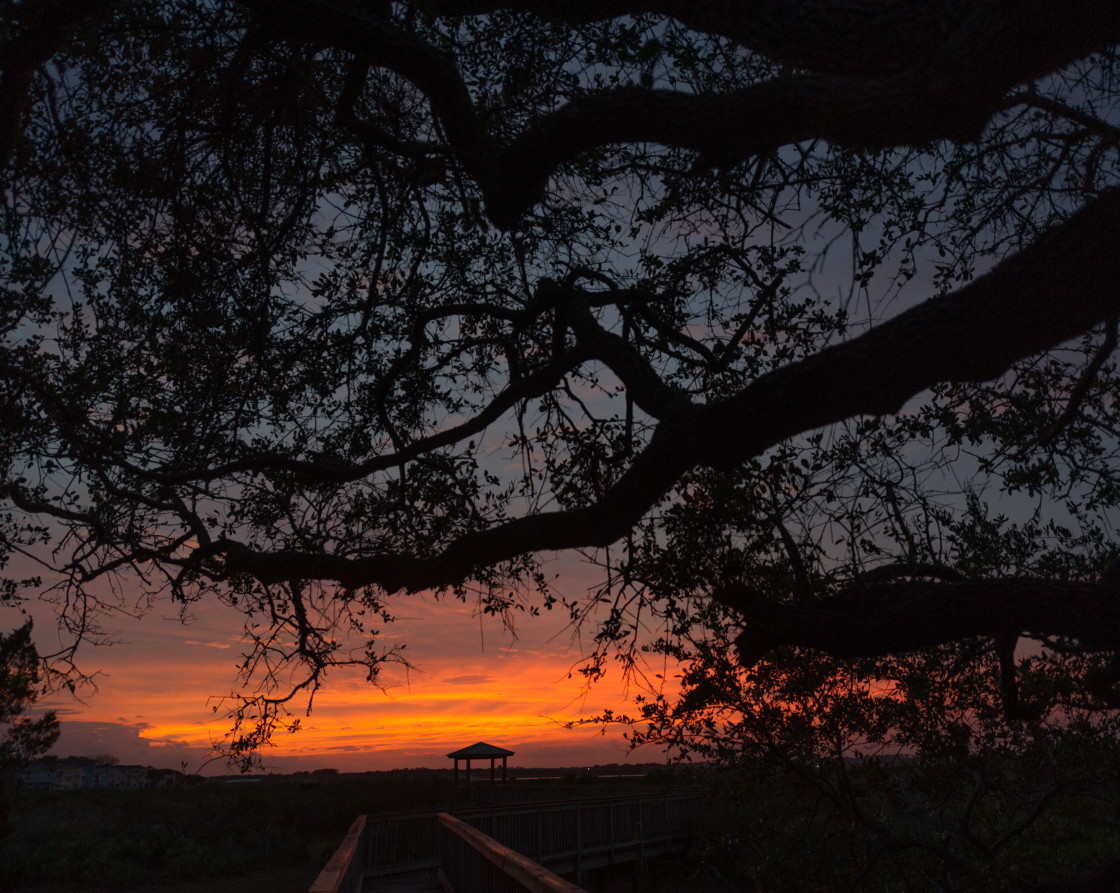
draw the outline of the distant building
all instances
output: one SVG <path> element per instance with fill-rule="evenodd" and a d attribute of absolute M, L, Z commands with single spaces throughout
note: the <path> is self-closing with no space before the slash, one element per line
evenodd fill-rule
<path fill-rule="evenodd" d="M 56 767 L 53 763 L 49 764 L 43 763 L 33 763 L 21 771 L 19 775 L 19 782 L 22 787 L 32 789 L 52 789 L 55 783 Z"/>
<path fill-rule="evenodd" d="M 149 787 L 148 768 L 144 766 L 134 765 L 104 765 L 96 767 L 94 787 L 127 790 L 134 790 Z"/>
<path fill-rule="evenodd" d="M 104 788 L 122 790 L 135 790 L 149 787 L 149 770 L 147 766 L 131 765 L 109 765 L 79 758 L 66 758 L 61 760 L 39 761 L 33 763 L 20 772 L 20 782 L 23 787 L 54 790 L 72 790 L 90 788 Z"/>

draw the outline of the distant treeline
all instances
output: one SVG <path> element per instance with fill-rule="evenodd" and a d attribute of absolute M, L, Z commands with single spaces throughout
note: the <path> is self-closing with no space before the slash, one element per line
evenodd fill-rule
<path fill-rule="evenodd" d="M 302 781 L 326 783 L 363 779 L 374 780 L 382 778 L 430 778 L 453 779 L 453 770 L 450 766 L 446 768 L 414 768 L 357 772 L 343 772 L 332 768 L 286 773 L 254 773 L 205 777 L 204 781 L 252 780 L 262 782 L 275 782 Z M 676 770 L 661 763 L 627 764 L 612 763 L 604 765 L 569 767 L 507 767 L 508 779 L 571 781 L 585 779 L 612 779 L 675 774 Z M 472 766 L 472 774 L 489 777 L 489 765 Z"/>

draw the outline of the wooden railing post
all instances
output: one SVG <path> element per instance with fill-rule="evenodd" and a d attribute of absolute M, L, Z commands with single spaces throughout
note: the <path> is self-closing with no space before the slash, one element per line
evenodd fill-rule
<path fill-rule="evenodd" d="M 575 872 L 577 884 L 582 884 L 583 880 L 582 875 L 582 866 L 583 838 L 581 822 L 583 808 L 577 804 L 576 809 L 576 843 Z"/>
<path fill-rule="evenodd" d="M 638 837 L 638 860 L 639 874 L 644 876 L 645 872 L 645 818 L 644 801 L 639 798 L 638 805 L 638 825 L 637 829 Z"/>

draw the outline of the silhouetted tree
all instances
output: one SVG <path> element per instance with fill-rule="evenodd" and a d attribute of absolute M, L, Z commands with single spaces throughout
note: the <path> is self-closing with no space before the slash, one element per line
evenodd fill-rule
<path fill-rule="evenodd" d="M 62 600 L 75 637 L 95 635 L 103 611 L 215 597 L 245 613 L 250 650 L 241 671 L 261 687 L 236 717 L 235 753 L 252 752 L 329 668 L 401 659 L 375 635 L 409 593 L 432 589 L 500 614 L 558 606 L 598 626 L 588 677 L 612 654 L 639 670 L 645 648 L 686 662 L 685 699 L 646 712 L 654 738 L 690 729 L 724 745 L 707 710 L 763 702 L 792 678 L 771 671 L 795 654 L 803 693 L 836 681 L 797 654 L 865 662 L 862 680 L 985 679 L 921 717 L 882 719 L 917 735 L 989 707 L 998 740 L 1084 720 L 1100 732 L 1118 705 L 1117 508 L 1119 490 L 1116 345 L 1120 298 L 1117 77 L 1120 7 L 1112 3 L 789 0 L 756 3 L 188 2 L 27 2 L 6 5 L 0 115 L 5 173 L 1 380 L 4 552 L 31 556 L 62 576 L 51 590 L 7 588 Z M 602 588 L 582 599 L 553 584 L 546 556 L 577 551 L 602 567 Z"/>
<path fill-rule="evenodd" d="M 25 624 L 7 635 L 0 634 L 0 841 L 6 835 L 13 794 L 18 782 L 18 773 L 37 757 L 46 753 L 59 738 L 60 728 L 56 713 L 50 710 L 36 719 L 25 715 L 38 699 L 40 683 L 40 658 L 31 639 L 32 623 L 29 619 Z"/>

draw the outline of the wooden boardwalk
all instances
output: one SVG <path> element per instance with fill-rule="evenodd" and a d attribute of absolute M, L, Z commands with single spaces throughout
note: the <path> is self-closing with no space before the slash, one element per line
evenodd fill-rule
<path fill-rule="evenodd" d="M 576 876 L 578 882 L 586 871 L 609 865 L 648 859 L 686 848 L 691 838 L 691 821 L 700 810 L 700 797 L 692 793 L 655 796 L 637 796 L 502 808 L 460 814 L 460 818 L 483 833 L 557 873 Z"/>
<path fill-rule="evenodd" d="M 621 797 L 593 798 L 459 810 L 453 815 L 430 812 L 359 816 L 343 843 L 311 888 L 311 893 L 442 893 L 436 870 L 457 890 L 490 889 L 500 881 L 501 889 L 578 892 L 586 874 L 598 868 L 650 859 L 688 847 L 694 819 L 702 812 L 702 798 L 698 793 L 637 794 Z M 575 885 L 559 875 L 575 878 Z"/>
<path fill-rule="evenodd" d="M 400 878 L 387 878 L 367 880 L 363 888 L 364 893 L 444 893 L 436 872 L 432 871 L 423 874 Z"/>

